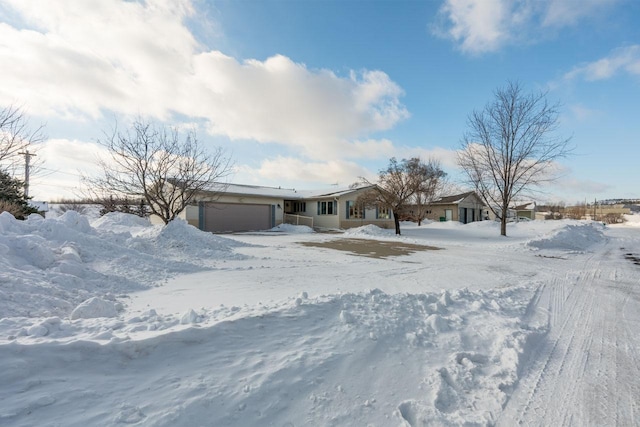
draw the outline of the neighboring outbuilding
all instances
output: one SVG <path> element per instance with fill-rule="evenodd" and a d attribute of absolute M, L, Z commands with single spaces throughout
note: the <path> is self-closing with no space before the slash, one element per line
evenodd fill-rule
<path fill-rule="evenodd" d="M 482 200 L 474 191 L 464 193 L 455 195 L 441 197 L 430 204 L 430 208 L 426 213 L 426 219 L 437 221 L 458 221 L 465 224 L 473 222 L 480 221 L 487 219 L 486 209 Z"/>
<path fill-rule="evenodd" d="M 535 220 L 536 218 L 537 206 L 535 200 L 530 202 L 515 202 L 512 206 L 512 210 L 515 210 L 515 215 L 518 220 L 525 218 L 529 220 Z"/>

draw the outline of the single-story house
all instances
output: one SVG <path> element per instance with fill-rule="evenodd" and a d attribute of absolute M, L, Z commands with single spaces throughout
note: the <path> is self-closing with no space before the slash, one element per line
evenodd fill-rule
<path fill-rule="evenodd" d="M 486 209 L 482 200 L 474 191 L 464 193 L 450 196 L 441 197 L 430 203 L 426 211 L 426 219 L 437 221 L 458 221 L 466 224 L 472 222 L 486 220 Z M 406 209 L 411 212 L 411 205 Z"/>
<path fill-rule="evenodd" d="M 179 216 L 204 231 L 217 232 L 228 232 L 266 230 L 283 223 L 305 225 L 318 229 L 343 229 L 372 224 L 385 228 L 394 228 L 393 214 L 387 209 L 381 208 L 365 209 L 356 203 L 358 196 L 371 189 L 371 186 L 356 188 L 336 188 L 329 190 L 301 190 L 248 185 L 228 184 L 221 191 L 211 192 L 202 192 L 197 196 L 194 204 L 187 207 Z"/>

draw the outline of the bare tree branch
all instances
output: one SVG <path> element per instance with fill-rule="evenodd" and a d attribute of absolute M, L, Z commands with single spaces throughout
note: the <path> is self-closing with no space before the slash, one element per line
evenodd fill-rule
<path fill-rule="evenodd" d="M 47 139 L 43 132 L 44 126 L 42 125 L 34 129 L 30 127 L 23 108 L 12 105 L 0 109 L 0 169 L 14 173 L 24 164 L 24 154 L 28 149 L 31 154 L 37 152 L 37 145 Z M 37 171 L 38 162 L 33 162 L 30 166 L 31 174 Z"/>
<path fill-rule="evenodd" d="M 431 201 L 434 196 L 433 192 L 439 188 L 439 181 L 446 175 L 440 168 L 439 163 L 431 160 L 427 163 L 422 162 L 419 158 L 404 159 L 398 162 L 395 158 L 391 158 L 387 169 L 379 171 L 377 183 L 372 183 L 363 177 L 360 182 L 372 186 L 371 190 L 359 197 L 357 202 L 369 206 L 381 206 L 391 209 L 394 217 L 396 234 L 401 235 L 399 216 L 408 204 L 415 203 L 419 200 L 426 202 Z"/>
<path fill-rule="evenodd" d="M 222 149 L 218 148 L 211 154 L 200 146 L 195 130 L 188 130 L 184 136 L 175 128 L 160 127 L 139 119 L 124 134 L 115 130 L 97 142 L 109 151 L 108 158 L 99 159 L 99 165 L 103 174 L 99 177 L 84 177 L 91 191 L 103 198 L 108 195 L 124 198 L 143 199 L 148 206 L 151 214 L 159 217 L 166 223 L 172 220 L 190 204 L 199 192 L 208 191 L 223 190 L 225 185 L 220 182 L 231 173 L 231 160 L 225 157 Z"/>

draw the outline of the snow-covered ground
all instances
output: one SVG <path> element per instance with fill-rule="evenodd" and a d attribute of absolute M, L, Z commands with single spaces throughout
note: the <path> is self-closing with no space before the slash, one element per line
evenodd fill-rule
<path fill-rule="evenodd" d="M 640 416 L 640 216 L 630 216 L 626 225 L 605 227 L 597 222 L 539 221 L 509 224 L 507 239 L 498 235 L 498 223 L 486 222 L 464 225 L 457 223 L 403 224 L 403 236 L 371 226 L 340 233 L 313 233 L 309 228 L 285 226 L 266 232 L 220 236 L 203 233 L 179 220 L 162 229 L 130 215 L 112 214 L 95 220 L 70 211 L 56 218 L 17 221 L 7 213 L 0 214 L 0 426 L 77 426 L 100 425 L 190 426 L 262 426 L 591 425 L 639 425 Z M 335 249 L 334 240 L 369 241 L 372 249 L 379 243 L 436 247 L 396 257 L 363 256 Z"/>

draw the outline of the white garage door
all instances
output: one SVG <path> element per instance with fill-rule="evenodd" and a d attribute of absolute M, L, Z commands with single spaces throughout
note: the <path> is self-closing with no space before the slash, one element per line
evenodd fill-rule
<path fill-rule="evenodd" d="M 204 230 L 212 232 L 256 231 L 259 230 L 264 230 L 272 228 L 272 209 L 271 205 L 222 203 L 212 202 L 204 205 Z"/>

